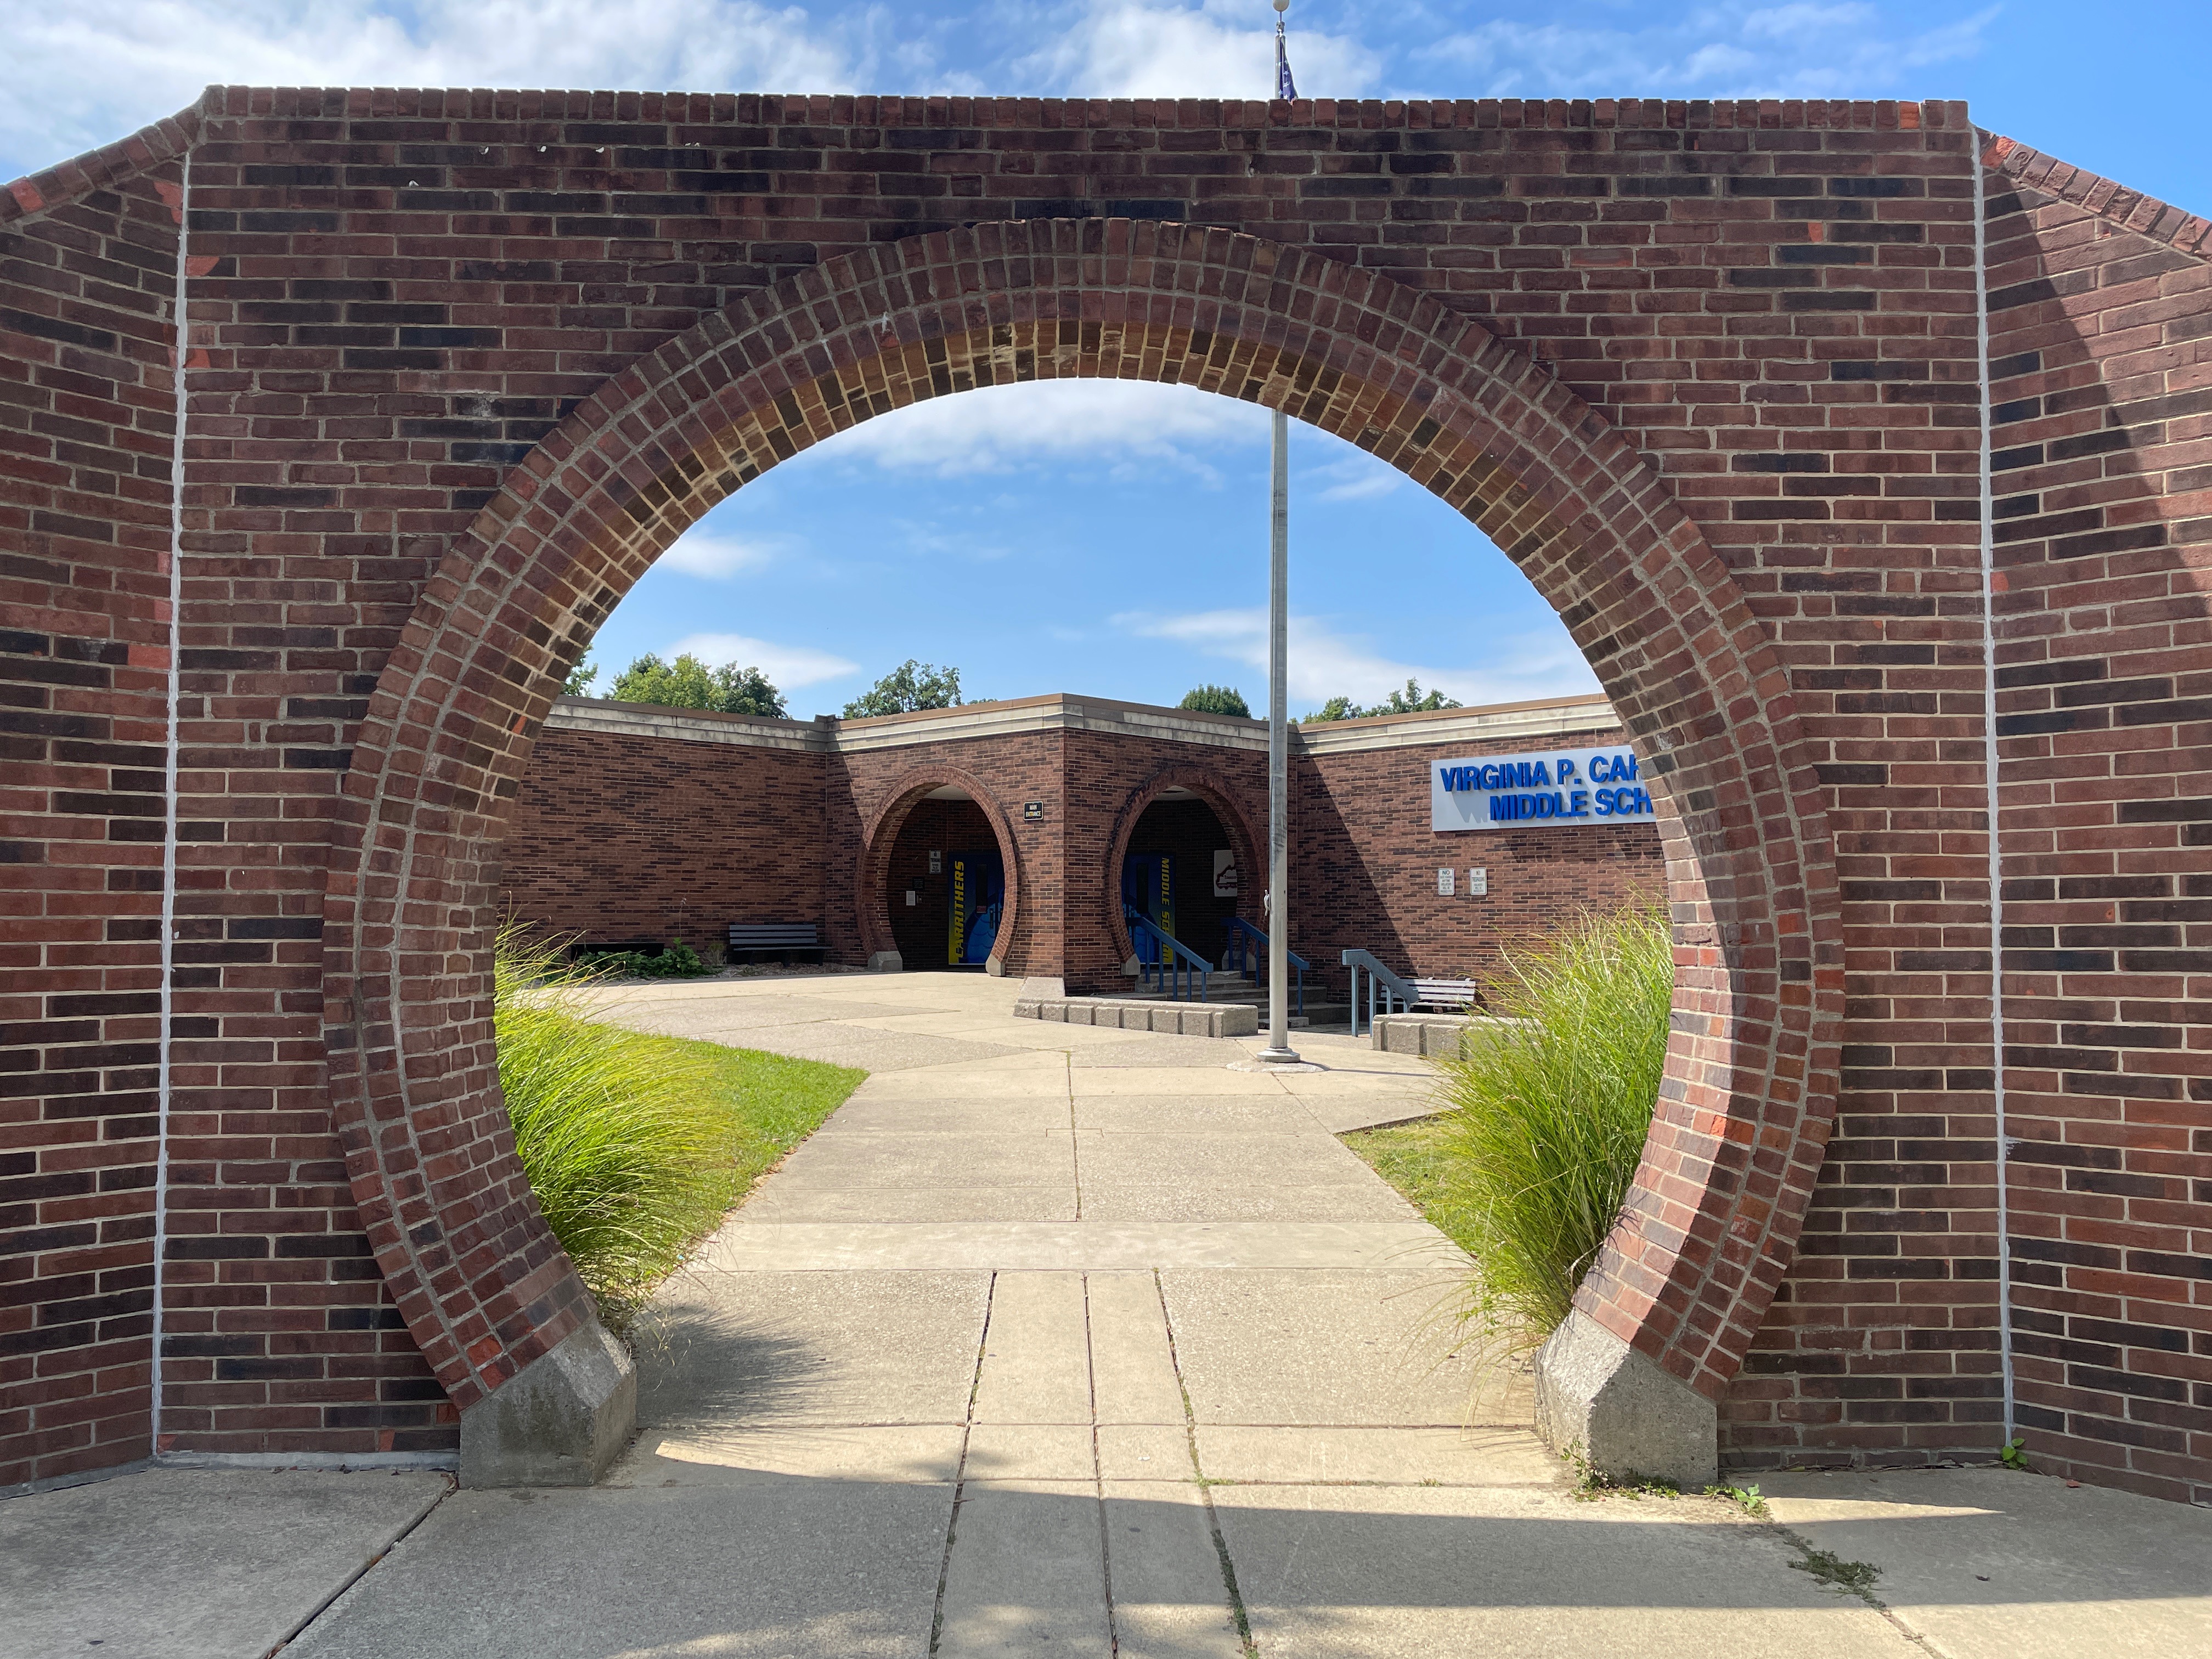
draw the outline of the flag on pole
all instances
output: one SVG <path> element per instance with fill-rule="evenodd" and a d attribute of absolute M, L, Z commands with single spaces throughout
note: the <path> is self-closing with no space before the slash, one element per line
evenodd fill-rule
<path fill-rule="evenodd" d="M 1280 14 L 1282 8 L 1278 7 L 1279 15 L 1276 41 L 1276 86 L 1274 96 L 1280 100 L 1295 100 L 1297 95 L 1291 68 L 1287 61 L 1286 43 L 1284 22 Z"/>

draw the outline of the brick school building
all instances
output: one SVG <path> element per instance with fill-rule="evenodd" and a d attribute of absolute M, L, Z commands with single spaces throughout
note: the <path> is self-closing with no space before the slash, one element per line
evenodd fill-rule
<path fill-rule="evenodd" d="M 1072 995 L 1117 995 L 1129 988 L 1131 908 L 1218 965 L 1231 949 L 1232 918 L 1264 927 L 1260 902 L 1267 824 L 1266 726 L 1256 720 L 1061 695 L 860 720 L 777 720 L 568 698 L 555 702 L 520 792 L 503 862 L 503 912 L 583 944 L 654 945 L 679 939 L 714 956 L 733 924 L 811 923 L 830 962 L 916 970 L 960 968 L 1060 981 Z M 1293 727 L 1291 944 L 1310 963 L 1306 994 L 1318 1007 L 1342 1003 L 1344 948 L 1365 950 L 1403 975 L 1481 975 L 1495 969 L 1500 946 L 1540 933 L 1577 909 L 1664 894 L 1661 841 L 1648 791 L 1580 776 L 1571 755 L 1595 751 L 1635 765 L 1626 735 L 1603 699 L 1577 698 Z M 1529 788 L 1449 790 L 1460 771 L 1517 759 Z"/>

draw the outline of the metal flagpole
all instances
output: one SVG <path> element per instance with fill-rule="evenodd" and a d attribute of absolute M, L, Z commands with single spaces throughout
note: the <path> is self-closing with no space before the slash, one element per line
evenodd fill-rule
<path fill-rule="evenodd" d="M 1259 1051 L 1260 1059 L 1283 1067 L 1298 1064 L 1298 1052 L 1290 1042 L 1290 416 L 1277 409 L 1274 416 L 1274 456 L 1270 457 L 1270 536 L 1267 539 L 1267 1046 Z M 1290 50 L 1283 43 L 1283 13 L 1290 10 L 1290 0 L 1274 0 L 1274 96 L 1296 98 L 1299 92 L 1290 78 Z"/>
<path fill-rule="evenodd" d="M 1257 1058 L 1270 1063 L 1297 1063 L 1300 1057 L 1288 1042 L 1287 854 L 1288 850 L 1287 728 L 1288 417 L 1279 410 L 1273 416 L 1269 614 L 1270 682 L 1268 742 L 1269 842 L 1267 903 L 1269 1044 Z"/>
<path fill-rule="evenodd" d="M 1256 1058 L 1266 1063 L 1298 1064 L 1300 1057 L 1289 1045 L 1287 990 L 1288 968 L 1287 855 L 1288 848 L 1287 720 L 1288 417 L 1276 410 L 1272 423 L 1269 622 L 1270 671 L 1268 741 L 1269 846 L 1267 907 L 1269 1043 Z M 1292 100 L 1296 95 L 1287 62 L 1283 17 L 1291 0 L 1273 0 L 1278 15 L 1275 97 Z"/>

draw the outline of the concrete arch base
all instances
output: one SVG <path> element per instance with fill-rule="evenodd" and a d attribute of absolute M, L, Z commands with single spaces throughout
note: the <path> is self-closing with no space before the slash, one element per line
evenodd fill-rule
<path fill-rule="evenodd" d="M 1553 1453 L 1585 1459 L 1590 1472 L 1604 1480 L 1625 1482 L 1656 1477 L 1694 1491 L 1718 1481 L 1716 1404 L 1577 1309 L 1538 1351 L 1534 1390 L 1538 1433 Z"/>
<path fill-rule="evenodd" d="M 636 1427 L 637 1391 L 635 1369 L 627 1352 L 592 1317 L 584 1324 L 492 1393 L 464 1410 L 460 1417 L 459 1483 L 465 1487 L 588 1486 L 594 1483 L 626 1445 Z"/>

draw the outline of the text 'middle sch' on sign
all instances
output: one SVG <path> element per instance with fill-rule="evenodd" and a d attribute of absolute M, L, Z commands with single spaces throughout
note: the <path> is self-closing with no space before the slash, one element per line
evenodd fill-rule
<path fill-rule="evenodd" d="M 1534 824 L 1568 825 L 1652 820 L 1656 814 L 1632 749 L 1620 747 L 1434 762 L 1431 766 L 1432 829 L 1437 832 L 1501 829 Z"/>

